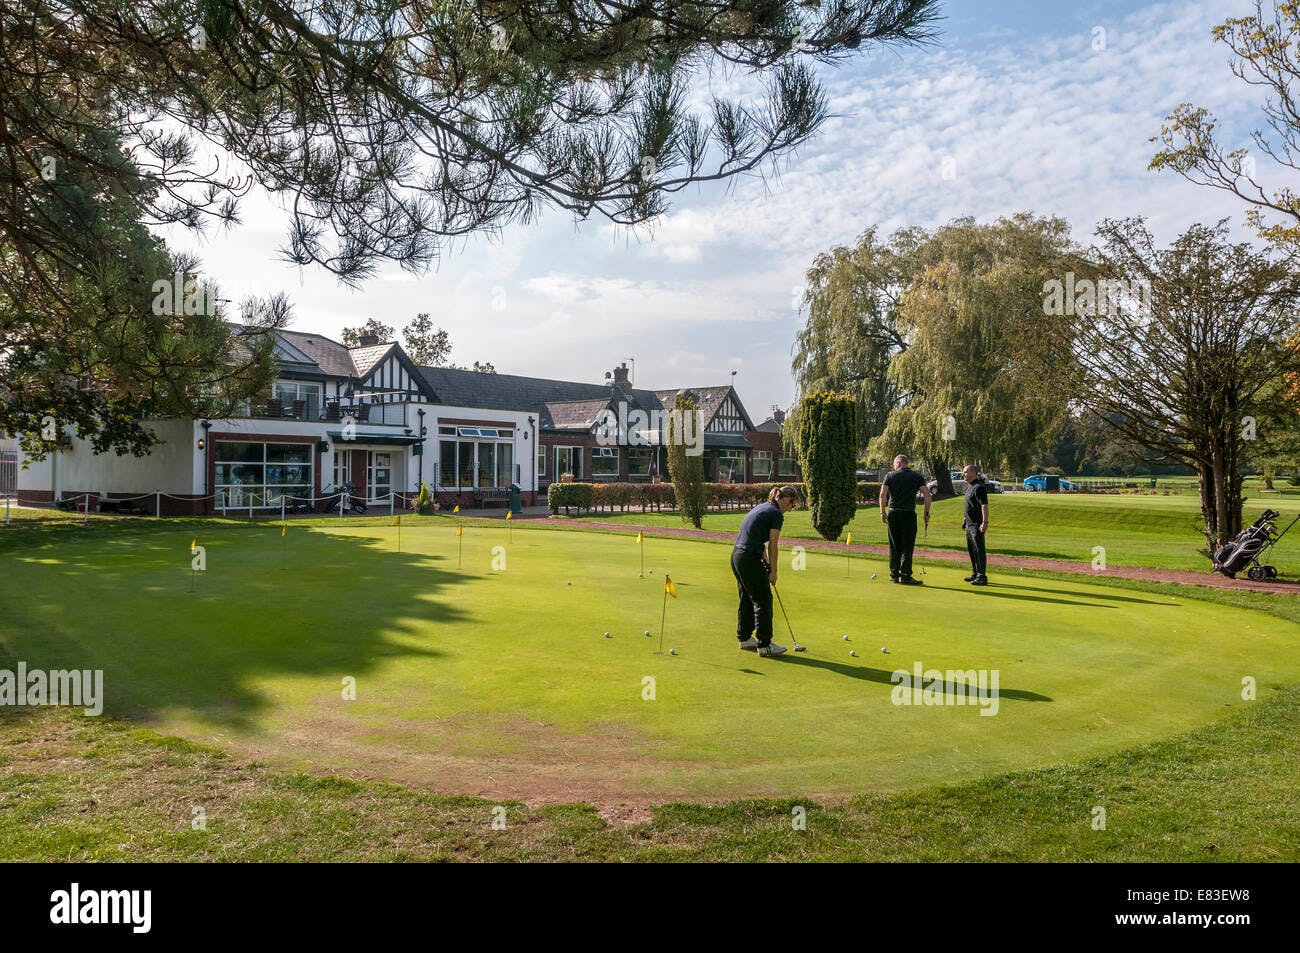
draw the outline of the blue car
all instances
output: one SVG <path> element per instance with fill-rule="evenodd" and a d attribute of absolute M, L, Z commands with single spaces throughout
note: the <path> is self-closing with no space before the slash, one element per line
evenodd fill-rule
<path fill-rule="evenodd" d="M 1023 490 L 1031 492 L 1046 492 L 1047 475 L 1043 474 L 1038 474 L 1025 478 L 1023 482 Z M 1059 482 L 1060 488 L 1062 492 L 1074 492 L 1077 488 L 1075 484 L 1062 478 Z"/>

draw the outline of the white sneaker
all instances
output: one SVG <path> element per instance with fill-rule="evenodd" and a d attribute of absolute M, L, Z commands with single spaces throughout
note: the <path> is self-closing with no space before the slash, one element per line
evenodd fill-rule
<path fill-rule="evenodd" d="M 754 637 L 750 637 L 747 641 L 738 641 L 739 648 L 742 650 L 747 650 L 752 651 L 757 649 L 760 645 L 759 641 Z"/>
<path fill-rule="evenodd" d="M 787 651 L 786 647 L 781 646 L 771 642 L 768 646 L 760 646 L 757 650 L 757 655 L 765 657 L 773 657 L 784 653 Z"/>

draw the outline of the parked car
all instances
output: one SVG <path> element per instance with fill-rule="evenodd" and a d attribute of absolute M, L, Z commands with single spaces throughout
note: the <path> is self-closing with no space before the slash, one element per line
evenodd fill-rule
<path fill-rule="evenodd" d="M 1003 486 L 1001 482 L 995 479 L 985 478 L 986 491 L 990 493 L 1003 493 Z"/>
<path fill-rule="evenodd" d="M 1024 479 L 1023 484 L 1024 490 L 1032 492 L 1046 492 L 1047 474 L 1037 474 Z M 1060 490 L 1063 492 L 1073 492 L 1078 489 L 1077 485 L 1072 482 L 1062 478 L 1059 481 Z"/>

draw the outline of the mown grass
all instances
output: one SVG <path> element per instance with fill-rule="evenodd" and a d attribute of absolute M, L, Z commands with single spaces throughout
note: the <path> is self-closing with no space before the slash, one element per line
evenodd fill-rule
<path fill-rule="evenodd" d="M 1201 526 L 1199 506 L 1194 496 L 1153 496 L 1081 494 L 1002 494 L 990 496 L 990 529 L 986 540 L 990 553 L 1064 560 L 1089 565 L 1102 546 L 1109 565 L 1182 570 L 1211 570 Z M 950 498 L 933 504 L 931 526 L 918 546 L 964 552 L 967 544 L 961 527 L 963 500 Z M 860 507 L 855 518 L 838 537 L 843 542 L 851 532 L 854 544 L 888 545 L 887 532 L 875 507 Z M 675 513 L 646 513 L 630 511 L 592 514 L 589 518 L 610 523 L 673 527 L 685 525 Z M 1268 556 L 1285 577 L 1300 574 L 1300 529 L 1297 525 Z M 1274 498 L 1248 501 L 1245 511 L 1246 522 L 1253 521 L 1266 507 L 1280 510 L 1285 516 L 1279 530 L 1300 511 L 1300 500 Z M 822 539 L 812 526 L 807 508 L 788 513 L 782 533 L 787 540 Z M 709 513 L 703 522 L 705 530 L 736 533 L 745 513 L 737 510 Z"/>
<path fill-rule="evenodd" d="M 1261 686 L 1261 701 L 1242 704 L 1223 721 L 1176 737 L 1085 762 L 890 795 L 868 795 L 830 806 L 798 798 L 740 801 L 721 805 L 675 804 L 659 807 L 648 821 L 612 825 L 588 804 L 529 808 L 517 803 L 425 794 L 386 784 L 281 772 L 121 723 L 47 710 L 23 718 L 7 712 L 0 721 L 0 861 L 966 861 L 1297 861 L 1300 849 L 1300 689 Z"/>

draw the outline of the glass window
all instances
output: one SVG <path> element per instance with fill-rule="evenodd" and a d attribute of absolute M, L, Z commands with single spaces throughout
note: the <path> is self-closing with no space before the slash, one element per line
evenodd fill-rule
<path fill-rule="evenodd" d="M 440 463 L 437 481 L 440 486 L 449 487 L 455 487 L 457 474 L 456 460 L 457 442 L 448 440 L 443 440 L 440 447 Z"/>
<path fill-rule="evenodd" d="M 654 451 L 650 448 L 629 448 L 628 453 L 629 476 L 646 476 L 650 475 Z"/>
<path fill-rule="evenodd" d="M 510 443 L 497 444 L 497 486 L 507 487 L 514 482 L 513 465 L 513 447 Z"/>
<path fill-rule="evenodd" d="M 562 474 L 569 473 L 576 480 L 582 480 L 582 467 L 581 448 L 575 447 L 555 447 L 555 478 L 558 479 Z"/>
<path fill-rule="evenodd" d="M 789 476 L 795 476 L 795 462 L 793 454 L 783 453 L 780 456 L 780 475 L 784 477 Z"/>
<path fill-rule="evenodd" d="M 736 450 L 719 450 L 718 455 L 718 472 L 720 480 L 728 482 L 743 482 L 745 475 L 744 456 L 742 451 Z"/>
<path fill-rule="evenodd" d="M 334 450 L 333 481 L 332 488 L 336 491 L 349 481 L 349 459 L 350 451 L 336 446 Z"/>
<path fill-rule="evenodd" d="M 593 450 L 593 476 L 617 476 L 619 472 L 618 452 L 616 448 L 602 447 Z"/>
<path fill-rule="evenodd" d="M 546 475 L 546 470 L 547 448 L 539 443 L 537 447 L 537 477 L 543 477 Z"/>
<path fill-rule="evenodd" d="M 217 508 L 277 507 L 284 503 L 310 499 L 313 489 L 313 465 L 311 444 L 283 444 L 221 441 L 215 444 L 214 453 L 216 457 L 214 488 Z"/>
<path fill-rule="evenodd" d="M 477 486 L 484 487 L 496 486 L 495 456 L 496 445 L 489 443 L 479 443 L 477 447 Z"/>
<path fill-rule="evenodd" d="M 471 441 L 458 441 L 458 457 L 457 486 L 469 488 L 475 486 L 474 480 L 475 476 L 475 443 Z"/>
<path fill-rule="evenodd" d="M 755 481 L 768 480 L 772 478 L 772 452 L 759 450 L 753 452 L 753 477 Z"/>
<path fill-rule="evenodd" d="M 368 453 L 367 486 L 370 501 L 386 500 L 392 490 L 392 452 L 380 452 L 372 451 Z"/>

